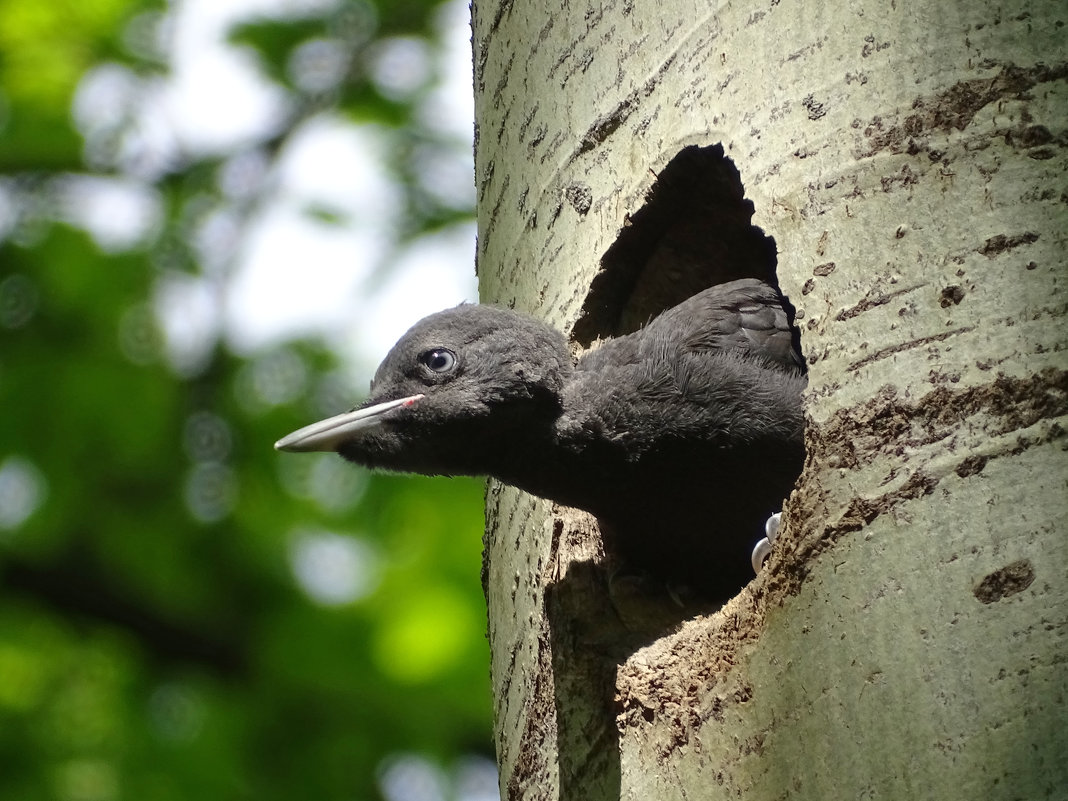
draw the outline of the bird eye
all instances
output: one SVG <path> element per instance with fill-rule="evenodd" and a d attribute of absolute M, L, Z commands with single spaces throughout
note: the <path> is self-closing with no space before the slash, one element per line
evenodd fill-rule
<path fill-rule="evenodd" d="M 451 371 L 456 367 L 457 361 L 456 355 L 450 350 L 443 348 L 438 348 L 426 352 L 421 355 L 420 360 L 424 366 L 435 373 L 446 373 Z"/>

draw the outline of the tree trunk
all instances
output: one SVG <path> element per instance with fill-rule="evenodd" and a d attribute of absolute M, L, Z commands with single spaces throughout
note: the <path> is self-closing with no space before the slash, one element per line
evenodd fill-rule
<path fill-rule="evenodd" d="M 739 4 L 475 0 L 474 31 L 480 283 L 484 301 L 513 305 L 555 322 L 579 343 L 619 331 L 626 306 L 650 309 L 667 303 L 645 280 L 653 272 L 689 293 L 693 281 L 733 277 L 734 264 L 673 263 L 652 241 L 686 214 L 691 245 L 703 230 L 713 242 L 700 256 L 729 262 L 737 250 L 720 242 L 719 210 L 745 217 L 745 203 L 705 203 L 698 184 L 648 226 L 633 269 L 606 254 L 644 207 L 647 192 L 685 146 L 722 144 L 755 207 L 754 222 L 777 241 L 779 282 L 794 304 L 809 365 L 807 467 L 786 507 L 784 532 L 761 575 L 720 611 L 637 634 L 606 597 L 597 526 L 588 518 L 492 484 L 489 490 L 486 579 L 502 792 L 510 799 L 1053 798 L 1068 789 L 1068 506 L 1065 420 L 1068 392 L 1065 246 L 1068 187 L 1068 16 L 1063 2 L 959 3 Z M 725 179 L 719 154 L 702 151 Z"/>

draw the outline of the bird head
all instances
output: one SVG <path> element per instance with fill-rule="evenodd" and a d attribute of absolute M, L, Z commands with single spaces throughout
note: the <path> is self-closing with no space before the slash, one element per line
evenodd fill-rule
<path fill-rule="evenodd" d="M 522 437 L 523 432 L 549 423 L 559 414 L 562 387 L 573 366 L 563 335 L 540 322 L 510 310 L 480 305 L 463 305 L 428 316 L 414 325 L 389 352 L 374 375 L 368 400 L 352 410 L 302 428 L 278 441 L 274 447 L 288 451 L 336 451 L 349 460 L 366 466 L 431 474 L 479 474 L 491 472 L 493 455 Z"/>

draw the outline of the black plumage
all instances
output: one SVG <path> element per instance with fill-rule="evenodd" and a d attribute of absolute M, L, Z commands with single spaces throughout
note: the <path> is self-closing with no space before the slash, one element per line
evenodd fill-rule
<path fill-rule="evenodd" d="M 588 511 L 598 517 L 609 553 L 629 569 L 645 571 L 717 599 L 733 593 L 752 576 L 748 550 L 762 534 L 764 521 L 779 509 L 800 471 L 804 452 L 800 393 L 805 383 L 803 362 L 796 350 L 782 299 L 774 288 L 751 278 L 709 288 L 667 311 L 635 333 L 606 341 L 574 362 L 563 335 L 539 321 L 513 311 L 483 305 L 464 305 L 428 316 L 416 324 L 396 343 L 375 374 L 369 400 L 352 411 L 304 428 L 276 443 L 281 450 L 335 450 L 349 460 L 368 467 L 436 475 L 489 475 L 542 497 Z"/>

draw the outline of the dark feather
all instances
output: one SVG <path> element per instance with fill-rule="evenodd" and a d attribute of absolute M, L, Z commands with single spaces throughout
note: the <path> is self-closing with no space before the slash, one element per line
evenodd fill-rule
<path fill-rule="evenodd" d="M 804 452 L 800 393 L 806 381 L 783 302 L 776 290 L 760 281 L 745 279 L 710 288 L 665 312 L 636 333 L 605 341 L 573 364 L 563 336 L 535 319 L 489 306 L 459 306 L 419 321 L 390 352 L 375 375 L 370 399 L 353 416 L 373 415 L 373 421 L 351 434 L 293 434 L 279 444 L 289 449 L 336 449 L 347 459 L 366 466 L 431 474 L 491 475 L 540 496 L 589 511 L 599 519 L 609 552 L 625 565 L 689 585 L 716 599 L 734 593 L 751 575 L 749 552 L 767 517 L 779 509 L 800 471 Z M 440 349 L 456 355 L 454 368 L 437 374 L 426 366 L 427 355 Z M 375 406 L 407 398 L 380 412 Z"/>

